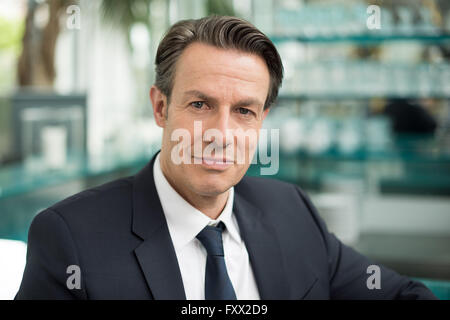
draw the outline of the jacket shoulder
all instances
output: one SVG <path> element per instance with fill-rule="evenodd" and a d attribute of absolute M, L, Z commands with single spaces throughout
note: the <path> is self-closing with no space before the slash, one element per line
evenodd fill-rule
<path fill-rule="evenodd" d="M 273 178 L 269 178 L 249 176 L 246 176 L 234 187 L 240 191 L 264 193 L 271 193 L 275 192 L 276 193 L 290 191 L 300 188 L 296 185 L 288 182 L 283 181 Z"/>
<path fill-rule="evenodd" d="M 88 215 L 92 217 L 93 213 L 109 212 L 110 214 L 119 209 L 127 207 L 131 208 L 133 180 L 134 176 L 117 179 L 82 191 L 68 197 L 52 205 L 48 209 L 58 212 L 63 218 L 70 218 L 75 215 L 79 217 Z"/>

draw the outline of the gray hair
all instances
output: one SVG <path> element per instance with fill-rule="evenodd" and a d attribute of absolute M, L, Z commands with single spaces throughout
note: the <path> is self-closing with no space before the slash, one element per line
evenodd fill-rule
<path fill-rule="evenodd" d="M 155 60 L 156 70 L 156 77 L 155 84 L 166 96 L 169 102 L 173 84 L 176 64 L 184 49 L 190 44 L 194 42 L 198 42 L 225 49 L 235 49 L 241 51 L 258 55 L 264 60 L 268 68 L 270 76 L 270 85 L 268 94 L 265 102 L 264 109 L 269 108 L 277 98 L 279 87 L 281 86 L 283 75 L 283 66 L 279 54 L 274 45 L 269 38 L 250 23 L 242 19 L 228 16 L 210 16 L 195 20 L 193 19 L 179 21 L 172 26 L 159 44 Z"/>

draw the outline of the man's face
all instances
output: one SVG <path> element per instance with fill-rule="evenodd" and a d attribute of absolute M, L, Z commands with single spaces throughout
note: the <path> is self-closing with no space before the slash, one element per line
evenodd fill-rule
<path fill-rule="evenodd" d="M 264 111 L 264 104 L 268 93 L 270 78 L 268 69 L 263 59 L 256 55 L 233 50 L 227 50 L 200 43 L 193 43 L 184 50 L 177 63 L 175 77 L 169 105 L 167 105 L 167 99 L 156 87 L 152 87 L 151 94 L 155 117 L 158 125 L 164 128 L 161 152 L 161 166 L 167 178 L 174 188 L 182 195 L 187 192 L 203 196 L 214 196 L 225 192 L 241 180 L 248 168 L 256 147 L 259 130 L 268 111 Z M 256 139 L 246 139 L 241 133 L 255 133 Z M 190 133 L 177 140 L 181 136 L 177 132 Z M 180 157 L 185 160 L 180 163 Z"/>

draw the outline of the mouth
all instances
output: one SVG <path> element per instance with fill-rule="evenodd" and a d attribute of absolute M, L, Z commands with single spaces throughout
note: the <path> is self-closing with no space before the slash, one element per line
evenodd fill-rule
<path fill-rule="evenodd" d="M 220 170 L 222 171 L 228 168 L 234 164 L 234 161 L 224 158 L 220 158 L 200 157 L 193 157 L 194 161 L 194 164 L 200 162 L 201 160 L 201 165 L 204 167 L 209 169 Z"/>

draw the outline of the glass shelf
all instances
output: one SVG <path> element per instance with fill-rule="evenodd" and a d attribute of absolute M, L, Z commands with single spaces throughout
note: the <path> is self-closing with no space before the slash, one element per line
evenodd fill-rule
<path fill-rule="evenodd" d="M 148 151 L 140 153 L 124 158 L 117 154 L 104 154 L 100 156 L 92 157 L 87 157 L 73 154 L 68 157 L 67 165 L 60 169 L 46 169 L 42 159 L 38 158 L 30 159 L 26 162 L 2 167 L 0 170 L 0 200 L 4 198 L 20 195 L 40 189 L 45 188 L 72 181 L 72 180 L 88 178 L 111 173 L 129 168 L 141 168 L 149 161 L 151 157 L 159 148 L 159 146 L 148 147 Z"/>
<path fill-rule="evenodd" d="M 432 43 L 441 43 L 450 41 L 450 34 L 445 33 L 437 34 L 415 34 L 411 35 L 405 34 L 394 34 L 390 35 L 373 33 L 371 34 L 345 35 L 339 36 L 316 36 L 312 37 L 304 36 L 290 36 L 274 35 L 269 38 L 275 43 L 279 43 L 289 41 L 295 41 L 305 43 L 332 43 L 349 42 L 357 44 L 377 44 L 388 41 L 410 41 Z"/>
<path fill-rule="evenodd" d="M 423 98 L 442 99 L 449 99 L 450 95 L 445 95 L 425 94 L 421 95 L 418 93 L 415 95 L 408 94 L 406 95 L 388 95 L 372 94 L 374 95 L 366 94 L 360 94 L 356 92 L 354 93 L 349 93 L 335 94 L 323 93 L 325 94 L 315 93 L 294 94 L 284 93 L 280 93 L 277 99 L 279 101 L 283 100 L 284 101 L 309 100 L 328 100 L 332 101 L 335 100 L 367 100 L 375 98 L 392 99 L 419 99 Z"/>
<path fill-rule="evenodd" d="M 367 99 L 373 97 L 406 98 L 429 98 L 444 99 L 450 97 L 450 64 L 446 62 L 422 62 L 418 63 L 394 62 L 354 59 L 350 56 L 336 60 L 325 60 L 321 58 L 317 61 L 306 62 L 301 55 L 302 50 L 298 50 L 298 56 L 289 56 L 289 46 L 280 49 L 286 68 L 286 76 L 280 92 L 280 97 L 286 99 L 310 98 L 315 99 Z"/>
<path fill-rule="evenodd" d="M 279 179 L 298 184 L 308 189 L 319 190 L 328 183 L 333 181 L 356 180 L 360 181 L 368 188 L 368 192 L 374 191 L 389 194 L 400 194 L 411 195 L 415 194 L 428 195 L 450 195 L 450 151 L 446 148 L 439 146 L 439 142 L 436 138 L 413 135 L 401 135 L 396 137 L 391 144 L 383 149 L 373 150 L 367 148 L 360 148 L 353 152 L 342 152 L 334 147 L 319 153 L 313 153 L 302 150 L 287 153 L 280 150 L 279 172 L 275 175 L 266 177 Z M 261 166 L 252 164 L 247 175 L 259 176 Z"/>
<path fill-rule="evenodd" d="M 325 152 L 317 153 L 309 153 L 301 150 L 294 153 L 282 153 L 281 157 L 288 159 L 291 158 L 315 160 L 348 161 L 389 161 L 416 162 L 433 164 L 446 163 L 450 165 L 450 152 L 441 148 L 437 148 L 437 141 L 431 137 L 427 142 L 418 138 L 408 137 L 403 137 L 395 139 L 395 146 L 379 150 L 371 150 L 368 148 L 361 148 L 353 152 L 341 152 L 335 148 L 331 148 Z"/>

